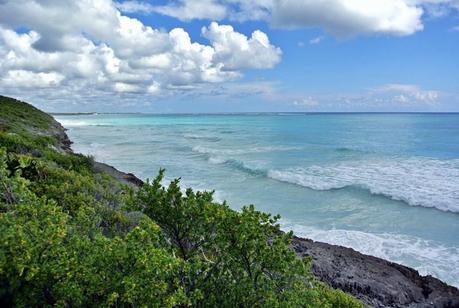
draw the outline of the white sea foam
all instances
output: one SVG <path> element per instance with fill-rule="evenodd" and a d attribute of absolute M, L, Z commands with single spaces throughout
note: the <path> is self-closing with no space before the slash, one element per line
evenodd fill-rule
<path fill-rule="evenodd" d="M 208 160 L 211 164 L 223 164 L 228 161 L 227 159 L 220 157 L 214 157 L 210 156 Z"/>
<path fill-rule="evenodd" d="M 66 128 L 76 127 L 93 126 L 113 126 L 113 124 L 109 123 L 107 123 L 107 121 L 103 122 L 102 123 L 100 119 L 86 119 L 88 120 L 74 119 L 62 118 L 56 117 L 55 119 L 63 126 Z"/>
<path fill-rule="evenodd" d="M 433 207 L 444 211 L 459 212 L 459 159 L 441 161 L 427 158 L 395 158 L 391 159 L 345 162 L 319 166 L 313 166 L 306 168 L 296 168 L 285 170 L 271 170 L 267 173 L 270 178 L 303 186 L 316 190 L 326 190 L 337 189 L 352 186 L 358 186 L 369 190 L 374 194 L 384 195 L 395 200 L 400 200 L 414 206 Z"/>
<path fill-rule="evenodd" d="M 182 194 L 186 195 L 186 191 L 188 188 L 192 188 L 195 192 L 199 191 L 203 192 L 204 191 L 209 191 L 207 192 L 213 191 L 213 199 L 215 202 L 222 203 L 226 200 L 228 196 L 225 192 L 218 190 L 216 190 L 202 184 L 203 183 L 198 183 L 194 181 L 188 181 L 181 179 L 180 185 Z M 169 184 L 172 179 L 164 179 L 161 183 L 164 187 L 168 187 Z"/>
<path fill-rule="evenodd" d="M 380 234 L 349 230 L 321 230 L 283 222 L 282 226 L 284 230 L 292 230 L 296 235 L 314 240 L 352 248 L 362 253 L 371 255 L 412 267 L 419 271 L 423 275 L 432 275 L 448 283 L 459 287 L 459 248 L 455 247 L 448 247 L 437 242 L 427 240 L 412 236 L 383 233 Z"/>
<path fill-rule="evenodd" d="M 238 155 L 254 153 L 274 152 L 279 151 L 283 151 L 298 150 L 298 147 L 280 146 L 268 146 L 248 147 L 237 149 L 217 149 L 200 146 L 196 146 L 192 148 L 193 152 L 204 154 L 208 154 L 223 155 L 223 156 L 230 155 Z"/>
<path fill-rule="evenodd" d="M 87 121 L 77 120 L 61 118 L 56 118 L 56 119 L 60 124 L 66 128 L 71 127 L 87 126 L 90 125 Z"/>

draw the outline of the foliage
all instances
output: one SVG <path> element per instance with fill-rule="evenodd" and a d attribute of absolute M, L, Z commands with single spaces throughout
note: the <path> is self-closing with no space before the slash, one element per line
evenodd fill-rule
<path fill-rule="evenodd" d="M 232 307 L 236 304 L 245 307 L 285 307 L 292 306 L 315 307 L 359 307 L 360 305 L 355 299 L 341 292 L 333 290 L 316 281 L 309 271 L 310 259 L 299 259 L 289 247 L 292 234 L 281 232 L 277 223 L 279 218 L 255 210 L 254 206 L 243 207 L 240 212 L 233 211 L 225 204 L 220 204 L 213 201 L 212 192 L 194 192 L 189 188 L 183 194 L 179 186 L 179 179 L 172 181 L 168 187 L 161 186 L 165 170 L 161 170 L 157 178 L 141 187 L 130 204 L 129 209 L 143 212 L 161 227 L 172 252 L 187 261 L 189 267 L 183 285 L 187 295 L 192 301 L 193 306 L 212 307 Z"/>
<path fill-rule="evenodd" d="M 278 218 L 258 211 L 251 205 L 237 211 L 231 210 L 226 203 L 216 203 L 211 192 L 182 191 L 178 178 L 166 187 L 162 185 L 164 170 L 161 170 L 157 178 L 137 189 L 126 187 L 107 174 L 95 173 L 91 159 L 81 155 L 60 152 L 52 147 L 55 143 L 54 137 L 34 134 L 33 130 L 47 131 L 48 117 L 17 101 L 18 111 L 2 117 L 3 127 L 0 131 L 0 306 L 74 306 L 229 307 L 362 307 L 359 302 L 347 294 L 330 288 L 318 282 L 309 272 L 310 259 L 298 259 L 289 246 L 293 234 L 280 232 Z M 28 118 L 27 111 L 39 120 L 26 126 L 13 124 L 17 118 Z M 2 105 L 0 96 L 0 111 L 9 113 L 14 107 Z"/>
<path fill-rule="evenodd" d="M 0 120 L 1 123 L 4 123 L 3 129 L 11 129 L 22 130 L 26 127 L 29 127 L 44 131 L 48 129 L 54 119 L 49 115 L 37 109 L 29 104 L 22 102 L 16 100 L 11 98 L 0 95 L 0 111 L 2 116 Z"/>

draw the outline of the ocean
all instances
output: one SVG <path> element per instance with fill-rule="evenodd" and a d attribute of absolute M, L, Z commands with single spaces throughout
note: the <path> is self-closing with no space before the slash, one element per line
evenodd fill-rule
<path fill-rule="evenodd" d="M 215 190 L 215 199 L 226 200 L 233 209 L 253 203 L 259 210 L 282 215 L 281 223 L 283 230 L 293 230 L 296 235 L 352 248 L 363 253 L 380 257 L 415 268 L 421 273 L 433 275 L 452 285 L 459 286 L 459 114 L 370 114 L 361 113 L 339 114 L 277 113 L 269 114 L 186 115 L 108 114 L 80 115 L 59 115 L 55 118 L 67 128 L 75 151 L 94 156 L 98 160 L 144 179 L 156 177 L 159 168 L 165 168 L 167 181 L 180 176 L 183 186 L 204 190 Z"/>

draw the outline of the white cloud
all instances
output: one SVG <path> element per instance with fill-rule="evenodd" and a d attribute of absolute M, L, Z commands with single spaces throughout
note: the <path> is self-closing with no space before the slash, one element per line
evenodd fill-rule
<path fill-rule="evenodd" d="M 381 33 L 399 35 L 409 35 L 422 29 L 421 17 L 423 12 L 421 8 L 408 4 L 403 0 L 354 0 L 350 1 L 338 0 L 306 0 L 302 1 L 292 0 L 279 0 L 274 3 L 272 14 L 272 22 L 275 27 L 286 28 L 320 27 L 337 36 L 343 37 L 361 34 L 376 34 Z"/>
<path fill-rule="evenodd" d="M 203 83 L 214 83 L 232 80 L 241 76 L 241 70 L 250 69 L 271 68 L 280 62 L 281 50 L 270 44 L 267 35 L 257 30 L 248 38 L 231 27 L 213 23 L 202 31 L 209 39 L 209 45 L 193 42 L 185 29 L 177 28 L 167 32 L 147 26 L 138 20 L 122 15 L 111 0 L 96 0 L 62 1 L 1 0 L 0 5 L 0 89 L 4 93 L 21 93 L 20 89 L 45 88 L 60 86 L 60 90 L 68 95 L 108 95 L 113 92 L 127 94 L 141 93 L 151 95 L 166 95 L 168 89 Z M 12 29 L 30 29 L 20 34 Z M 247 57 L 257 59 L 250 62 Z"/>
<path fill-rule="evenodd" d="M 220 4 L 212 0 L 201 0 L 197 1 L 183 0 L 179 0 L 171 4 L 160 6 L 153 7 L 153 11 L 166 15 L 171 16 L 184 21 L 188 21 L 194 19 L 206 19 L 221 20 L 227 16 L 226 6 Z"/>
<path fill-rule="evenodd" d="M 437 103 L 441 95 L 440 91 L 431 90 L 427 90 L 423 89 L 416 85 L 406 84 L 388 84 L 374 90 L 375 93 L 379 94 L 383 94 L 387 95 L 387 99 L 398 103 L 405 104 L 433 104 Z"/>
<path fill-rule="evenodd" d="M 161 90 L 160 84 L 158 82 L 154 82 L 148 87 L 147 92 L 154 95 L 159 94 L 159 93 Z"/>
<path fill-rule="evenodd" d="M 117 2 L 116 7 L 121 11 L 125 13 L 157 13 L 176 18 L 183 21 L 189 21 L 195 19 L 221 20 L 227 17 L 228 12 L 226 6 L 213 0 L 202 0 L 198 1 L 194 0 L 176 0 L 164 5 L 156 5 L 146 2 L 142 2 L 135 0 L 129 0 L 121 2 Z"/>
<path fill-rule="evenodd" d="M 142 2 L 133 0 L 129 0 L 127 1 L 119 2 L 115 2 L 116 7 L 122 12 L 125 13 L 150 13 L 154 11 L 154 6 L 151 4 L 146 2 Z"/>
<path fill-rule="evenodd" d="M 239 21 L 256 20 L 269 20 L 271 16 L 274 0 L 222 0 L 221 2 L 227 4 L 229 13 L 229 18 L 233 20 Z"/>
<path fill-rule="evenodd" d="M 56 72 L 42 73 L 44 72 L 36 73 L 30 71 L 20 70 L 9 70 L 1 82 L 6 85 L 12 85 L 21 84 L 28 88 L 41 88 L 57 86 L 64 80 L 64 76 Z"/>
<path fill-rule="evenodd" d="M 319 100 L 311 96 L 308 96 L 298 100 L 294 100 L 293 103 L 294 106 L 303 107 L 314 107 L 319 105 Z"/>
<path fill-rule="evenodd" d="M 313 45 L 318 44 L 323 41 L 325 37 L 323 36 L 319 36 L 314 38 L 310 40 L 309 39 L 309 43 Z"/>
<path fill-rule="evenodd" d="M 448 99 L 452 97 L 451 95 L 434 90 L 424 89 L 417 85 L 407 84 L 387 84 L 372 89 L 359 91 L 352 93 L 334 93 L 307 95 L 293 97 L 291 105 L 297 108 L 304 108 L 323 111 L 352 110 L 392 111 L 405 110 L 427 110 L 432 107 L 439 106 L 444 98 Z M 288 95 L 279 93 L 277 94 L 288 98 Z"/>
<path fill-rule="evenodd" d="M 183 21 L 187 21 L 195 19 L 201 19 L 216 20 L 220 21 L 226 18 L 239 21 L 256 20 L 264 20 L 268 18 L 270 14 L 269 9 L 272 5 L 273 0 L 182 0 L 174 0 L 166 5 L 155 5 L 149 2 L 136 0 L 126 0 L 121 2 L 117 2 L 116 5 L 122 12 L 129 13 L 157 13 L 176 18 Z"/>
<path fill-rule="evenodd" d="M 113 86 L 114 91 L 117 92 L 123 93 L 124 92 L 138 92 L 140 91 L 140 87 L 134 84 L 125 83 L 121 82 L 116 82 Z"/>
<path fill-rule="evenodd" d="M 432 17 L 442 17 L 447 15 L 456 10 L 459 10 L 459 0 L 405 0 L 411 5 L 416 5 L 421 6 L 425 9 L 426 13 Z"/>
<path fill-rule="evenodd" d="M 258 68 L 271 68 L 280 62 L 282 51 L 271 44 L 266 34 L 258 30 L 254 31 L 250 38 L 240 33 L 234 31 L 233 27 L 228 25 L 220 25 L 213 21 L 208 28 L 204 27 L 202 31 L 203 36 L 209 39 L 215 51 L 215 58 L 219 62 L 223 63 L 222 69 L 227 70 L 237 70 L 243 67 Z"/>
<path fill-rule="evenodd" d="M 205 19 L 221 21 L 225 18 L 238 21 L 255 20 L 263 20 L 278 28 L 320 28 L 339 37 L 348 37 L 356 35 L 386 34 L 399 36 L 410 35 L 423 29 L 422 16 L 426 13 L 433 17 L 444 16 L 455 10 L 459 10 L 459 0 L 453 0 L 317 0 L 205 0 L 201 1 L 191 0 L 177 0 L 165 6 L 155 5 L 149 3 L 129 0 L 121 3 L 118 7 L 127 12 L 154 12 L 174 17 L 185 21 L 193 19 Z"/>

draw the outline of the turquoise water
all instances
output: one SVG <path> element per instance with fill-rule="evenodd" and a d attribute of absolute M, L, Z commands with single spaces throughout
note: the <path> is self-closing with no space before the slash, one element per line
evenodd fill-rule
<path fill-rule="evenodd" d="M 215 190 L 216 199 L 226 200 L 236 209 L 243 205 L 253 203 L 261 210 L 281 215 L 283 228 L 305 237 L 345 246 L 416 268 L 423 274 L 430 274 L 459 287 L 459 114 L 277 114 L 213 115 L 98 115 L 56 116 L 67 129 L 75 151 L 93 155 L 97 159 L 144 178 L 153 178 L 161 166 L 167 169 L 167 180 L 180 176 L 184 185 L 198 189 Z"/>

